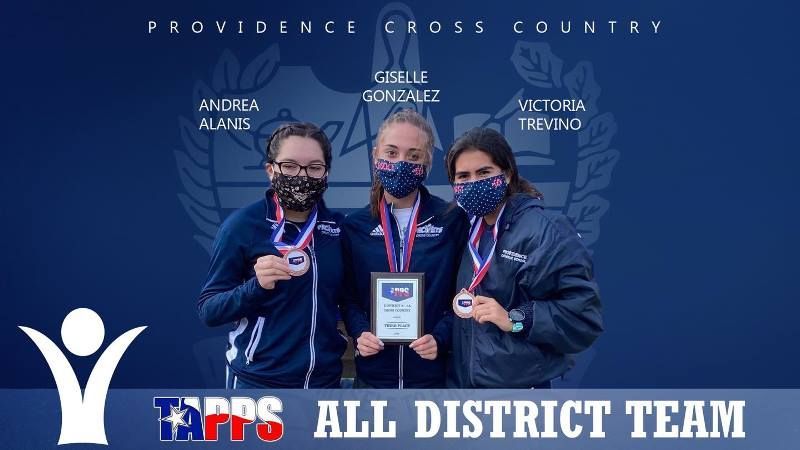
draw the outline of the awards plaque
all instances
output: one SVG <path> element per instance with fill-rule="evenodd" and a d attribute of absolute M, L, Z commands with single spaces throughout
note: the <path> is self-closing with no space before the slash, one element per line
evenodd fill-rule
<path fill-rule="evenodd" d="M 424 273 L 409 273 L 371 272 L 371 332 L 385 343 L 409 343 L 421 337 L 424 333 L 423 319 L 424 303 Z"/>

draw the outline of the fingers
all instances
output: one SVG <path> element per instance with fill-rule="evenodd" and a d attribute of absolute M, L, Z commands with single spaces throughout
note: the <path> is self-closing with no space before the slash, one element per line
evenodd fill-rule
<path fill-rule="evenodd" d="M 371 348 L 368 348 L 359 344 L 357 347 L 359 355 L 362 356 L 366 357 L 374 355 L 378 353 L 378 351 Z"/>
<path fill-rule="evenodd" d="M 473 313 L 473 317 L 478 323 L 496 322 L 498 314 L 498 311 L 494 304 L 487 304 L 485 303 L 474 308 Z"/>
<path fill-rule="evenodd" d="M 276 281 L 284 281 L 292 279 L 287 263 L 284 259 L 274 255 L 267 255 L 258 258 L 253 267 L 260 285 L 265 289 L 274 289 Z"/>
<path fill-rule="evenodd" d="M 258 258 L 254 266 L 254 270 L 257 272 L 260 270 L 273 270 L 280 271 L 285 273 L 289 273 L 289 269 L 288 264 L 284 259 L 274 255 L 267 255 Z"/>
<path fill-rule="evenodd" d="M 418 353 L 421 358 L 428 360 L 432 360 L 436 359 L 437 355 L 437 349 L 436 351 L 435 349 L 431 351 L 426 353 Z"/>
<path fill-rule="evenodd" d="M 417 346 L 419 345 L 423 345 L 429 343 L 434 338 L 429 334 L 427 334 L 417 339 L 409 344 L 409 347 L 413 349 Z"/>
<path fill-rule="evenodd" d="M 490 306 L 485 304 L 480 305 L 476 306 L 473 308 L 473 312 L 472 314 L 474 319 L 480 321 L 479 319 L 483 316 L 489 315 L 490 311 Z"/>
<path fill-rule="evenodd" d="M 359 352 L 366 356 L 374 354 L 383 349 L 384 345 L 382 341 L 381 341 L 370 332 L 364 332 L 358 337 L 357 342 Z"/>
<path fill-rule="evenodd" d="M 366 340 L 378 345 L 380 348 L 384 348 L 384 343 L 373 334 L 367 331 L 362 333 L 360 337 L 365 339 Z"/>
<path fill-rule="evenodd" d="M 422 337 L 416 340 L 409 344 L 409 348 L 413 349 L 419 353 L 427 351 L 432 348 L 436 348 L 436 342 L 434 338 L 429 334 L 427 334 Z"/>
<path fill-rule="evenodd" d="M 269 277 L 267 276 L 277 277 L 286 276 L 290 276 L 289 270 L 285 270 L 274 268 L 269 268 L 265 269 L 256 269 L 256 276 L 262 276 Z"/>
<path fill-rule="evenodd" d="M 437 341 L 430 335 L 425 335 L 409 344 L 410 348 L 414 349 L 417 354 L 423 359 L 432 360 L 436 359 L 438 352 Z M 363 332 L 356 341 L 358 351 L 361 356 L 372 356 L 384 349 L 384 343 L 370 332 Z"/>
<path fill-rule="evenodd" d="M 415 351 L 421 358 L 431 360 L 435 359 L 438 353 L 438 349 L 436 341 L 431 334 L 427 334 L 422 337 L 412 342 L 409 347 L 415 350 Z"/>
<path fill-rule="evenodd" d="M 382 350 L 383 347 L 378 344 L 371 341 L 360 338 L 357 341 L 358 345 L 360 349 L 362 348 L 371 350 L 375 352 Z"/>
<path fill-rule="evenodd" d="M 257 279 L 262 288 L 269 290 L 274 289 L 276 281 L 281 281 L 290 280 L 291 276 L 287 275 L 269 276 L 258 276 L 257 274 Z"/>
<path fill-rule="evenodd" d="M 475 297 L 474 305 L 482 305 L 496 303 L 498 302 L 493 298 L 479 295 Z"/>

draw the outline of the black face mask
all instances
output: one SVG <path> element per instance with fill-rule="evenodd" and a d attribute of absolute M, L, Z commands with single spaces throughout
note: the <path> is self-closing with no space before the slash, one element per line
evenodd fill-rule
<path fill-rule="evenodd" d="M 295 211 L 306 211 L 312 208 L 322 196 L 327 188 L 327 176 L 318 179 L 305 176 L 287 176 L 279 173 L 275 173 L 272 180 L 272 187 L 274 188 L 280 203 L 283 208 Z"/>

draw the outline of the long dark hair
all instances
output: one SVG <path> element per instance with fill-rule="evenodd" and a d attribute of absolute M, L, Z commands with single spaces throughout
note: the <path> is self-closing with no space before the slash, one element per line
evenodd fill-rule
<path fill-rule="evenodd" d="M 506 198 L 516 193 L 525 193 L 537 198 L 543 199 L 541 192 L 537 190 L 533 184 L 520 176 L 512 149 L 504 137 L 494 129 L 477 127 L 469 130 L 459 137 L 450 148 L 445 158 L 445 163 L 450 183 L 454 183 L 456 160 L 461 153 L 468 150 L 477 150 L 485 153 L 491 157 L 493 163 L 499 167 L 510 179 L 506 193 Z"/>
<path fill-rule="evenodd" d="M 385 120 L 380 127 L 376 137 L 375 148 L 380 144 L 381 136 L 388 126 L 398 123 L 407 123 L 416 127 L 422 131 L 426 138 L 424 150 L 426 150 L 426 168 L 428 173 L 430 173 L 433 157 L 434 136 L 431 125 L 416 111 L 409 108 L 405 108 L 394 113 Z M 373 182 L 370 193 L 370 209 L 373 217 L 379 217 L 380 202 L 383 196 L 384 189 L 377 175 L 373 175 Z"/>
<path fill-rule="evenodd" d="M 308 122 L 293 122 L 280 125 L 272 134 L 266 146 L 266 158 L 267 162 L 272 163 L 277 159 L 282 141 L 291 136 L 296 136 L 308 138 L 315 140 L 320 146 L 323 153 L 325 164 L 330 171 L 332 160 L 332 153 L 331 144 L 326 134 L 315 124 Z"/>

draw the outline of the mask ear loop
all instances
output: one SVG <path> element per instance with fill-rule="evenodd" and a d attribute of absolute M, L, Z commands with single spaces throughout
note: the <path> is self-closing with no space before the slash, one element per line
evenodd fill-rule
<path fill-rule="evenodd" d="M 425 169 L 425 176 L 423 180 L 423 181 L 427 181 L 432 171 L 433 165 L 433 157 L 435 153 L 435 147 L 432 146 L 429 154 L 428 155 L 428 163 L 424 165 Z"/>

